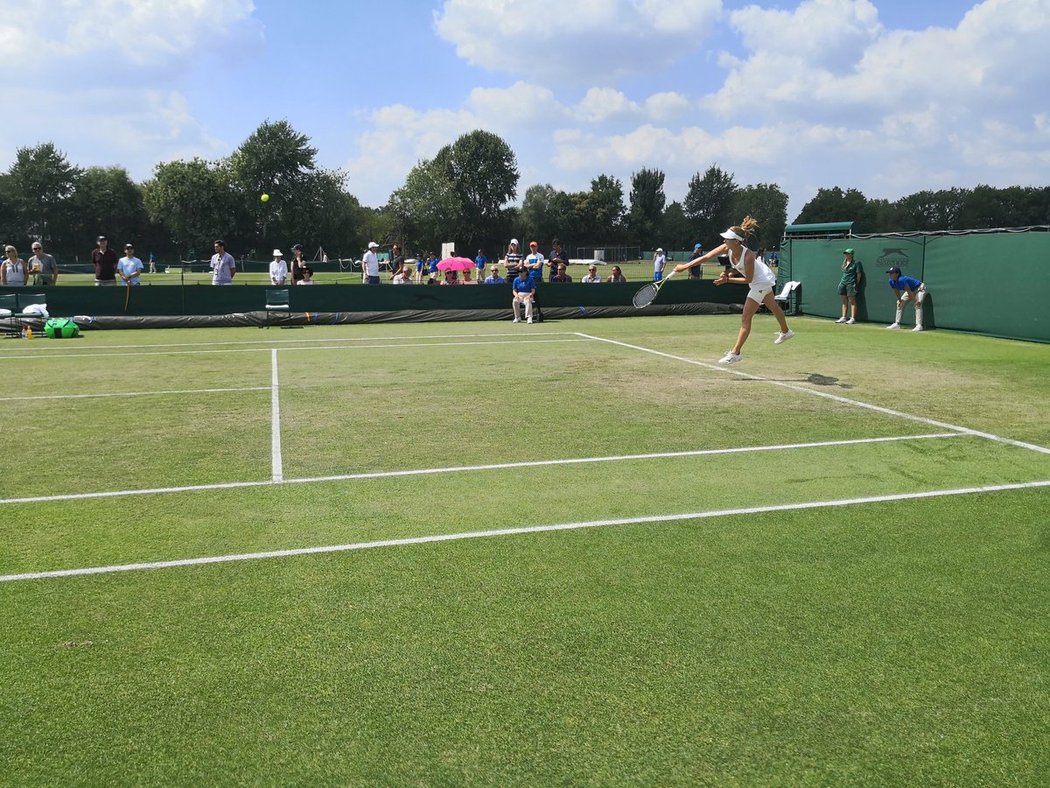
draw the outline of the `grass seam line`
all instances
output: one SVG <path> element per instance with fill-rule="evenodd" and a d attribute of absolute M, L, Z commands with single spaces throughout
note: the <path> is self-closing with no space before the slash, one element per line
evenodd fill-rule
<path fill-rule="evenodd" d="M 48 395 L 4 397 L 5 401 L 64 400 L 69 399 L 104 398 L 148 396 L 205 394 L 210 393 L 228 393 L 254 391 L 268 391 L 270 386 L 257 386 L 253 387 L 210 388 L 206 389 L 121 392 L 86 394 Z"/>
<path fill-rule="evenodd" d="M 721 372 L 732 374 L 736 376 L 827 399 L 844 404 L 953 431 L 962 434 L 978 437 L 1040 453 L 1050 455 L 1050 448 L 1045 447 L 913 414 L 864 402 L 782 381 L 772 380 L 731 368 L 668 353 L 650 348 L 578 332 L 579 336 L 598 341 L 612 344 Z"/>
<path fill-rule="evenodd" d="M 526 461 L 465 466 L 452 466 L 353 473 L 324 476 L 283 479 L 280 484 L 301 484 L 427 475 L 458 472 L 470 472 L 564 465 L 721 455 L 905 441 L 967 437 L 957 432 L 847 439 L 818 442 L 715 449 L 688 450 L 684 451 Z M 150 488 L 50 495 L 0 499 L 0 505 L 39 503 L 132 496 L 271 486 L 276 483 L 272 480 L 264 480 L 188 485 L 163 488 Z"/>
<path fill-rule="evenodd" d="M 1050 487 L 1050 480 L 915 492 L 822 501 L 815 501 L 696 512 L 607 519 L 570 523 L 552 524 L 382 540 L 344 544 L 160 561 L 0 575 L 0 583 L 141 571 L 266 559 L 292 557 L 424 544 L 605 527 L 708 519 L 723 517 L 896 502 L 941 497 L 979 494 Z"/>

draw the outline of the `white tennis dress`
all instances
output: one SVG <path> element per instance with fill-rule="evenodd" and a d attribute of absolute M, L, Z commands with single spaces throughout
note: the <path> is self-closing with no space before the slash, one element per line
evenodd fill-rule
<path fill-rule="evenodd" d="M 754 274 L 747 297 L 761 304 L 767 293 L 771 292 L 776 282 L 776 276 L 768 266 L 756 256 L 754 263 Z M 731 250 L 727 250 L 731 267 L 743 276 L 746 276 L 744 261 L 748 251 L 747 247 L 742 247 L 741 254 L 738 261 L 734 261 Z"/>

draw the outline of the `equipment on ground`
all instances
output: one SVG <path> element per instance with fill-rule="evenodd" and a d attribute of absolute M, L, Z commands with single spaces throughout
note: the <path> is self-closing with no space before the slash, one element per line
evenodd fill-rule
<path fill-rule="evenodd" d="M 49 318 L 45 323 L 44 330 L 47 337 L 55 339 L 66 338 L 74 338 L 80 335 L 80 330 L 77 324 L 71 318 Z"/>

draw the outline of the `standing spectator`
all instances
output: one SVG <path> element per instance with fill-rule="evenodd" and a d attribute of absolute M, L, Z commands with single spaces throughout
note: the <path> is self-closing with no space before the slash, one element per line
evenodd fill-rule
<path fill-rule="evenodd" d="M 103 234 L 97 237 L 97 245 L 92 254 L 92 261 L 94 269 L 95 286 L 114 286 L 116 282 L 117 257 L 113 250 L 108 248 L 108 239 Z"/>
<path fill-rule="evenodd" d="M 274 286 L 281 287 L 285 286 L 288 276 L 288 266 L 280 249 L 273 249 L 273 259 L 269 267 L 269 273 L 271 282 Z"/>
<path fill-rule="evenodd" d="M 0 283 L 9 287 L 21 287 L 26 285 L 28 277 L 28 268 L 26 262 L 18 257 L 17 248 L 11 245 L 6 245 L 4 262 L 0 268 Z"/>
<path fill-rule="evenodd" d="M 365 284 L 374 285 L 380 284 L 379 263 L 378 257 L 376 251 L 379 247 L 378 243 L 371 241 L 368 245 L 368 249 L 362 259 L 362 279 Z"/>
<path fill-rule="evenodd" d="M 522 256 L 519 249 L 519 243 L 517 239 L 512 239 L 509 243 L 505 258 L 505 264 L 508 280 L 512 280 L 517 276 L 521 264 Z"/>
<path fill-rule="evenodd" d="M 842 298 L 841 317 L 834 322 L 841 324 L 855 324 L 857 313 L 857 293 L 863 278 L 863 271 L 860 262 L 855 260 L 853 247 L 843 250 L 844 258 L 841 268 L 842 273 L 838 287 L 838 292 Z M 847 303 L 850 309 L 850 315 L 847 320 Z"/>
<path fill-rule="evenodd" d="M 396 243 L 392 245 L 390 262 L 391 278 L 392 279 L 399 273 L 400 273 L 404 265 L 404 258 L 399 244 Z"/>
<path fill-rule="evenodd" d="M 536 288 L 536 282 L 529 274 L 529 269 L 521 265 L 516 277 L 512 283 L 513 296 L 512 305 L 514 317 L 512 322 L 520 323 L 520 307 L 524 303 L 526 322 L 530 324 L 533 322 L 533 304 Z"/>
<path fill-rule="evenodd" d="M 499 270 L 498 265 L 492 265 L 490 269 L 490 275 L 484 279 L 484 284 L 505 284 L 506 280 L 502 277 L 499 276 Z"/>
<path fill-rule="evenodd" d="M 660 282 L 663 277 L 663 273 L 666 263 L 666 259 L 664 251 L 662 248 L 657 248 L 655 252 L 653 261 L 654 269 L 653 282 Z"/>
<path fill-rule="evenodd" d="M 543 267 L 545 260 L 544 256 L 538 250 L 538 241 L 531 241 L 529 245 L 530 249 L 530 253 L 525 259 L 524 265 L 528 268 L 530 276 L 538 283 L 542 282 L 543 272 Z"/>
<path fill-rule="evenodd" d="M 481 280 L 485 267 L 488 261 L 487 258 L 482 249 L 478 249 L 474 262 L 477 270 L 477 277 L 479 281 Z"/>
<path fill-rule="evenodd" d="M 156 268 L 156 258 L 155 254 L 151 252 L 148 257 L 149 267 L 149 273 L 153 274 L 157 273 Z"/>
<path fill-rule="evenodd" d="M 437 275 L 439 270 L 438 268 L 439 258 L 435 252 L 429 252 L 429 259 L 427 265 L 430 278 L 435 280 L 436 284 Z"/>
<path fill-rule="evenodd" d="M 622 269 L 618 266 L 614 265 L 611 270 L 611 275 L 606 280 L 607 283 L 626 283 L 627 281 L 626 277 L 622 273 Z"/>
<path fill-rule="evenodd" d="M 58 268 L 54 257 L 43 252 L 41 241 L 35 241 L 32 245 L 33 254 L 28 261 L 29 269 L 34 277 L 34 287 L 58 285 Z"/>
<path fill-rule="evenodd" d="M 566 267 L 564 263 L 560 263 L 556 266 L 557 272 L 551 281 L 560 283 L 573 282 L 572 278 L 566 272 Z"/>
<path fill-rule="evenodd" d="M 601 278 L 597 271 L 597 267 L 594 263 L 588 266 L 588 274 L 582 278 L 581 283 L 601 283 Z"/>
<path fill-rule="evenodd" d="M 416 272 L 415 281 L 417 284 L 422 282 L 423 272 L 427 262 L 427 256 L 425 252 L 420 252 L 416 260 Z"/>
<path fill-rule="evenodd" d="M 123 284 L 127 286 L 138 286 L 140 283 L 140 276 L 144 269 L 142 261 L 134 255 L 134 246 L 128 242 L 124 247 L 125 255 L 118 262 L 117 269 Z"/>
<path fill-rule="evenodd" d="M 702 266 L 695 266 L 689 268 L 689 277 L 700 279 L 702 278 L 703 270 Z M 692 255 L 690 261 L 694 260 L 703 255 L 702 247 L 702 243 L 695 243 Z"/>
<path fill-rule="evenodd" d="M 303 253 L 303 249 L 301 244 L 295 243 L 292 248 L 293 256 L 290 266 L 293 284 L 298 284 L 303 278 L 304 269 L 307 265 Z"/>
<path fill-rule="evenodd" d="M 564 263 L 568 266 L 569 262 L 567 255 L 564 251 L 560 240 L 556 238 L 552 241 L 552 249 L 549 255 L 550 264 L 553 270 L 559 263 Z"/>
<path fill-rule="evenodd" d="M 912 330 L 918 332 L 923 331 L 923 302 L 927 293 L 926 285 L 920 280 L 902 274 L 899 267 L 894 266 L 886 271 L 890 275 L 889 284 L 896 297 L 896 314 L 894 323 L 886 327 L 892 330 L 899 330 L 905 305 L 910 300 L 914 302 L 915 314 L 915 325 Z"/>
<path fill-rule="evenodd" d="M 209 264 L 212 271 L 212 285 L 232 285 L 233 279 L 236 273 L 236 262 L 233 256 L 227 252 L 225 242 L 220 239 L 213 242 L 214 253 Z"/>

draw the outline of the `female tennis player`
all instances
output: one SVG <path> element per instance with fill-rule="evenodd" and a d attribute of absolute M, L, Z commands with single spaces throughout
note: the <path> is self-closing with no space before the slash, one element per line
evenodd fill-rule
<path fill-rule="evenodd" d="M 743 245 L 747 237 L 758 225 L 758 221 L 749 215 L 744 218 L 740 225 L 731 227 L 720 235 L 725 243 L 701 256 L 676 266 L 674 270 L 679 273 L 724 254 L 728 256 L 731 268 L 739 275 L 733 277 L 726 269 L 715 281 L 715 286 L 730 283 L 750 285 L 744 304 L 741 325 L 736 343 L 717 363 L 729 365 L 742 360 L 742 349 L 751 331 L 753 317 L 760 305 L 765 305 L 777 319 L 780 329 L 773 344 L 781 344 L 794 336 L 794 332 L 788 327 L 783 311 L 774 298 L 773 293 L 776 277 L 765 263 L 756 259 L 755 253 Z"/>

